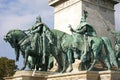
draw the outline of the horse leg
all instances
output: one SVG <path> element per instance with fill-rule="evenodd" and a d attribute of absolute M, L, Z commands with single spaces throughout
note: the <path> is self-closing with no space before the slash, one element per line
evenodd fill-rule
<path fill-rule="evenodd" d="M 98 52 L 97 51 L 93 51 L 94 57 L 93 63 L 92 64 L 88 70 L 89 71 L 91 71 L 97 62 L 98 60 Z"/>
<path fill-rule="evenodd" d="M 71 72 L 73 70 L 72 61 L 73 63 L 72 59 L 73 55 L 72 57 L 72 52 L 70 48 L 69 48 L 67 53 L 68 59 L 68 63 L 69 61 L 68 66 L 69 64 L 69 68 L 68 72 Z"/>
<path fill-rule="evenodd" d="M 63 70 L 60 72 L 63 73 L 66 71 L 66 68 L 67 64 L 66 66 L 67 60 L 67 54 L 65 53 L 63 53 Z"/>
<path fill-rule="evenodd" d="M 15 48 L 16 60 L 17 61 L 19 61 L 19 57 L 20 53 L 19 52 L 19 48 L 17 48 L 19 47 Z"/>
<path fill-rule="evenodd" d="M 59 58 L 63 57 L 60 55 L 56 55 L 56 53 L 51 52 L 54 57 L 56 60 L 58 64 L 58 68 L 57 68 L 56 72 L 60 72 L 62 70 L 63 66 L 61 65 L 63 65 Z M 52 51 L 53 51 L 53 50 L 52 49 Z"/>
<path fill-rule="evenodd" d="M 91 58 L 90 60 L 91 53 L 89 52 L 87 52 L 86 57 L 86 61 L 82 62 L 83 66 L 84 66 L 84 70 L 88 70 L 90 66 Z"/>
<path fill-rule="evenodd" d="M 46 60 L 45 61 L 44 71 L 47 71 L 48 69 L 49 59 L 49 55 L 45 56 Z"/>
<path fill-rule="evenodd" d="M 118 64 L 118 69 L 120 65 L 120 50 L 117 50 L 116 53 L 116 57 Z"/>
<path fill-rule="evenodd" d="M 106 37 L 102 37 L 103 42 L 104 44 L 105 50 L 108 54 L 107 53 L 108 56 L 106 57 L 109 57 L 111 64 L 115 65 L 118 69 L 119 66 L 116 58 L 115 52 L 112 48 L 112 45 L 110 40 Z"/>
<path fill-rule="evenodd" d="M 82 65 L 82 70 L 88 70 L 87 61 L 81 63 Z"/>
<path fill-rule="evenodd" d="M 108 68 L 108 70 L 111 70 L 110 60 L 109 62 L 108 57 L 105 57 L 102 51 L 100 54 L 100 59 L 104 61 L 106 64 Z"/>
<path fill-rule="evenodd" d="M 96 60 L 95 58 L 92 64 L 88 70 L 89 71 L 91 71 L 96 63 L 97 62 L 97 58 Z"/>
<path fill-rule="evenodd" d="M 45 64 L 42 64 L 45 66 L 42 66 L 43 70 L 43 71 L 47 71 L 48 69 L 49 60 L 49 56 L 45 56 L 46 60 L 45 59 Z"/>
<path fill-rule="evenodd" d="M 22 70 L 24 70 L 26 67 L 28 59 L 28 50 L 26 48 L 25 52 L 25 56 L 23 66 L 21 69 Z"/>

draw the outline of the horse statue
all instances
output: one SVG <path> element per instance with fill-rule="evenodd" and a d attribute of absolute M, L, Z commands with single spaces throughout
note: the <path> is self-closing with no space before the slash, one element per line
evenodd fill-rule
<path fill-rule="evenodd" d="M 70 64 L 68 64 L 70 67 L 71 68 L 67 71 L 71 72 L 72 70 L 72 62 L 73 64 L 75 59 L 80 59 L 81 54 L 81 50 L 83 50 L 80 48 L 84 48 L 80 46 L 84 46 L 82 41 L 84 41 L 79 39 L 82 39 L 80 35 L 77 39 L 77 43 L 75 42 L 73 36 L 62 31 L 57 30 L 53 29 L 52 31 L 54 35 L 54 38 L 56 43 L 54 44 L 57 44 L 57 49 L 60 62 L 61 61 L 63 68 L 61 72 L 63 72 L 61 73 L 65 72 L 66 68 L 67 64 L 66 66 L 67 62 Z M 85 64 L 86 68 L 88 65 L 89 64 Z M 77 46 L 74 44 L 72 43 L 76 43 L 77 45 Z M 62 52 L 62 56 L 61 54 Z"/>
<path fill-rule="evenodd" d="M 36 52 L 31 50 L 29 44 L 30 46 L 30 40 L 27 34 L 24 32 L 20 30 L 12 30 L 8 32 L 4 38 L 4 40 L 8 41 L 12 47 L 13 48 L 15 49 L 16 59 L 16 61 L 18 61 L 20 52 L 21 50 L 21 53 L 24 59 L 24 63 L 22 68 L 20 69 L 23 70 L 26 68 L 27 63 L 28 63 L 32 70 L 32 68 L 34 68 L 36 64 L 39 65 L 37 64 L 41 64 L 39 61 L 41 59 L 41 55 L 38 55 L 38 53 L 34 53 Z M 29 43 L 21 46 L 22 41 L 25 39 L 27 38 L 28 42 Z M 46 70 L 47 68 L 47 67 L 43 67 L 44 69 L 42 70 Z M 39 63 L 37 63 L 38 61 Z M 44 65 L 43 63 L 42 65 Z M 45 65 L 47 66 L 47 64 Z M 40 57 L 37 57 L 38 56 Z"/>
<path fill-rule="evenodd" d="M 74 34 L 66 36 L 61 44 L 61 45 L 63 49 L 64 52 L 66 49 L 66 53 L 64 59 L 63 72 L 65 72 L 66 66 L 66 60 L 68 59 L 69 64 L 70 68 L 69 72 L 70 70 L 71 72 L 73 68 L 72 67 L 72 61 L 73 63 L 72 59 L 74 55 L 73 53 L 77 50 L 80 55 L 80 56 L 76 57 L 79 59 L 79 57 L 81 61 L 80 63 L 82 62 L 83 63 L 85 62 L 86 63 L 88 62 L 87 66 L 86 64 L 86 69 L 88 70 L 92 70 L 96 63 L 97 63 L 98 59 L 102 60 L 107 66 L 109 71 L 110 70 L 111 70 L 112 65 L 115 65 L 118 69 L 118 62 L 117 62 L 115 53 L 113 49 L 112 50 L 112 46 L 110 40 L 106 37 L 97 37 L 97 35 L 96 31 L 86 20 L 88 16 L 87 10 L 86 12 L 84 9 L 84 13 L 81 19 L 80 24 L 76 27 L 78 28 L 74 29 L 70 26 L 72 25 L 67 26 L 71 29 L 69 30 Z M 93 55 L 93 60 L 92 64 L 89 64 L 90 59 L 91 61 L 91 55 Z M 102 53 L 104 52 L 102 50 L 104 46 L 104 48 L 106 53 Z"/>
<path fill-rule="evenodd" d="M 108 27 L 108 31 L 113 34 L 115 41 L 115 52 L 117 59 L 119 63 L 120 66 L 120 60 L 119 62 L 120 54 L 120 31 L 115 31 L 109 28 Z"/>
<path fill-rule="evenodd" d="M 68 64 L 69 68 L 68 72 L 71 72 L 73 70 L 72 63 L 74 63 L 75 59 L 79 59 L 80 60 L 83 53 L 83 50 L 85 46 L 83 40 L 82 36 L 80 35 L 66 35 L 66 36 L 63 40 L 61 44 L 63 52 L 64 52 L 64 59 L 63 63 L 64 61 L 63 70 L 62 72 L 65 72 L 66 68 L 67 65 L 66 64 L 68 60 Z M 84 65 L 80 68 L 83 70 L 85 70 L 89 67 L 87 66 L 91 66 L 89 64 L 90 59 L 87 57 L 86 61 L 85 59 L 83 63 Z M 89 55 L 87 51 L 87 55 L 90 56 L 90 52 Z M 73 37 L 78 36 L 75 38 Z M 84 64 L 85 62 L 87 64 Z"/>
<path fill-rule="evenodd" d="M 58 65 L 59 68 L 58 69 L 62 68 L 59 66 L 61 66 L 60 63 L 58 56 L 56 56 L 56 49 L 54 48 L 57 48 L 53 45 L 47 46 L 46 48 L 50 49 L 48 50 L 47 51 L 45 57 L 46 61 L 45 59 L 45 64 L 42 63 L 42 58 L 43 54 L 41 53 L 36 53 L 39 51 L 35 50 L 36 51 L 32 50 L 31 49 L 31 45 L 30 47 L 31 41 L 29 35 L 27 35 L 24 31 L 18 30 L 12 30 L 8 32 L 4 38 L 4 40 L 9 42 L 12 47 L 13 48 L 15 49 L 16 59 L 17 61 L 19 58 L 19 52 L 20 50 L 22 54 L 24 59 L 24 63 L 22 69 L 23 70 L 25 69 L 28 61 L 28 57 L 31 57 L 34 61 L 33 60 L 34 64 L 32 65 L 36 66 L 34 65 L 38 65 L 38 69 L 40 67 L 43 71 L 47 71 L 48 67 L 49 57 L 51 53 L 55 58 L 59 64 Z M 25 40 L 29 41 L 26 43 L 28 44 L 23 44 L 21 43 Z M 48 42 L 45 43 L 48 44 Z"/>
<path fill-rule="evenodd" d="M 72 34 L 74 35 L 68 35 L 65 37 L 64 38 L 61 44 L 63 52 L 64 52 L 64 56 L 63 60 L 64 58 L 63 65 L 63 71 L 61 72 L 65 72 L 66 68 L 67 61 L 68 61 L 69 67 L 70 68 L 69 71 L 70 73 L 73 69 L 72 64 L 74 61 L 74 59 L 79 59 L 81 60 L 80 65 L 81 63 L 83 64 L 82 69 L 83 70 L 90 70 L 88 71 L 92 70 L 96 63 L 97 63 L 98 59 L 102 60 L 102 62 L 104 62 L 107 66 L 109 71 L 110 69 L 111 71 L 111 66 L 114 65 L 118 68 L 118 62 L 117 64 L 115 53 L 113 49 L 112 50 L 112 46 L 110 40 L 106 37 L 91 37 L 90 45 L 87 50 L 88 51 L 84 52 L 85 46 L 84 41 L 82 40 L 84 40 L 82 35 L 77 35 L 78 36 L 75 39 L 74 36 L 76 36 L 76 35 Z M 93 55 L 93 62 L 91 62 L 91 55 Z M 103 46 L 104 48 L 106 52 L 107 53 L 103 53 Z M 77 55 L 77 57 L 73 57 L 76 55 Z M 91 63 L 93 64 L 90 64 Z"/>
<path fill-rule="evenodd" d="M 73 70 L 72 63 L 74 63 L 75 59 L 77 59 L 81 60 L 80 64 L 83 66 L 79 67 L 82 69 L 80 70 L 92 70 L 96 63 L 97 63 L 98 59 L 102 60 L 103 63 L 104 61 L 107 66 L 109 71 L 110 69 L 111 71 L 111 65 L 113 64 L 117 67 L 118 67 L 118 63 L 117 63 L 115 54 L 110 41 L 107 37 L 100 37 L 102 38 L 95 36 L 97 37 L 91 37 L 90 44 L 89 43 L 90 47 L 86 46 L 86 43 L 88 43 L 88 42 L 84 42 L 84 36 L 79 34 L 73 34 L 71 35 L 61 31 L 57 30 L 52 30 L 52 31 L 54 35 L 54 37 L 56 41 L 55 41 L 57 45 L 58 56 L 59 55 L 60 55 L 59 60 L 61 60 L 61 61 L 63 68 L 61 72 L 62 72 L 62 73 L 66 71 L 67 65 L 67 61 L 68 63 L 69 68 L 68 72 L 71 72 Z M 106 52 L 107 53 L 103 53 L 103 46 L 104 48 Z M 93 62 L 92 63 L 91 58 L 93 58 Z M 93 57 L 90 56 L 94 55 L 93 56 Z M 62 57 L 61 55 L 62 52 Z M 87 50 L 84 50 L 85 49 Z"/>

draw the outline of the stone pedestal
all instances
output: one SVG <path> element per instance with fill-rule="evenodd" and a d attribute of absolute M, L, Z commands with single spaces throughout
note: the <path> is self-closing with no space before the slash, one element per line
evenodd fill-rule
<path fill-rule="evenodd" d="M 39 77 L 29 76 L 19 76 L 17 77 L 9 77 L 4 79 L 7 80 L 47 80 L 47 79 L 43 77 Z"/>
<path fill-rule="evenodd" d="M 99 71 L 101 72 L 95 71 L 81 71 L 77 72 L 63 73 L 48 72 L 44 72 L 36 71 L 34 75 L 32 77 L 33 71 L 17 71 L 13 77 L 6 77 L 3 79 L 8 80 L 120 80 L 120 71 Z"/>
<path fill-rule="evenodd" d="M 90 71 L 82 71 L 78 72 L 72 73 L 74 72 L 70 73 L 59 74 L 49 75 L 47 80 L 98 80 L 99 77 L 98 72 Z"/>
<path fill-rule="evenodd" d="M 100 80 L 120 80 L 120 72 L 118 71 L 101 71 L 99 72 L 100 78 Z"/>
<path fill-rule="evenodd" d="M 99 74 L 98 76 L 98 72 L 90 71 L 82 71 L 78 72 L 66 73 L 61 73 L 47 72 L 35 72 L 35 74 L 36 75 L 32 76 L 33 71 L 17 71 L 13 77 L 6 77 L 5 80 L 98 80 Z"/>
<path fill-rule="evenodd" d="M 13 77 L 6 77 L 3 79 L 8 80 L 47 80 L 47 76 L 53 74 L 55 74 L 55 72 L 45 72 L 35 71 L 34 75 L 33 76 L 33 71 L 17 71 Z"/>

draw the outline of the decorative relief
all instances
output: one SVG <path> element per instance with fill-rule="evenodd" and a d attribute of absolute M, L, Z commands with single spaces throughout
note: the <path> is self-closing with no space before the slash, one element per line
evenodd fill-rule
<path fill-rule="evenodd" d="M 106 0 L 99 0 L 99 4 L 102 5 L 106 5 Z"/>
<path fill-rule="evenodd" d="M 107 0 L 108 3 L 107 6 L 114 9 L 114 5 L 115 5 L 113 1 L 111 1 Z"/>
<path fill-rule="evenodd" d="M 83 0 L 94 4 L 97 4 L 98 2 L 98 0 Z"/>
<path fill-rule="evenodd" d="M 108 9 L 104 7 L 100 7 L 99 9 L 104 12 L 108 11 L 106 10 Z"/>
<path fill-rule="evenodd" d="M 99 3 L 98 4 L 103 7 L 110 9 L 114 9 L 114 3 L 112 1 L 108 0 L 99 0 Z"/>
<path fill-rule="evenodd" d="M 93 3 L 97 3 L 97 0 L 88 0 Z"/>
<path fill-rule="evenodd" d="M 82 0 L 69 0 L 61 4 L 59 4 L 59 5 L 55 7 L 55 12 L 56 12 L 65 8 L 71 5 L 80 1 Z"/>
<path fill-rule="evenodd" d="M 80 1 L 84 1 L 92 4 L 97 6 L 102 7 L 100 9 L 104 11 L 106 11 L 107 8 L 108 9 L 114 10 L 114 3 L 112 1 L 108 0 L 67 0 L 66 2 L 60 3 L 55 7 L 55 12 L 57 12 L 71 5 Z M 106 9 L 104 9 L 105 7 Z"/>
<path fill-rule="evenodd" d="M 109 9 L 114 10 L 114 2 L 111 0 L 82 0 L 92 4 L 93 5 L 99 6 L 100 7 Z"/>

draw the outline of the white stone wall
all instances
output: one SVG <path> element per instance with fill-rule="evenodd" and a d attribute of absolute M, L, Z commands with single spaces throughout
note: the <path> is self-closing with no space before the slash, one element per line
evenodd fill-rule
<path fill-rule="evenodd" d="M 111 30 L 112 28 L 114 30 L 115 29 L 114 22 L 114 9 L 113 4 L 108 2 L 109 3 L 105 2 L 106 3 L 102 2 L 100 2 L 104 0 L 99 0 L 99 2 L 95 2 L 97 3 L 95 5 L 94 2 L 90 2 L 92 3 L 84 1 L 83 0 L 82 7 L 84 8 L 81 8 L 87 10 L 89 15 L 88 14 L 88 19 L 87 20 L 95 29 L 98 35 L 98 36 L 103 37 L 101 36 L 106 36 L 110 38 L 113 43 L 114 43 L 113 36 L 110 32 L 107 31 L 107 29 L 109 26 Z M 105 4 L 107 5 L 102 5 Z M 112 6 L 107 6 L 110 5 Z M 96 0 L 92 0 L 94 1 Z"/>
<path fill-rule="evenodd" d="M 68 24 L 71 24 L 74 29 L 79 23 L 82 15 L 82 1 L 78 0 L 70 0 L 66 2 L 64 2 L 64 3 L 60 5 L 55 7 L 55 12 L 54 21 L 55 23 L 54 28 L 68 33 L 71 33 L 68 27 Z"/>

